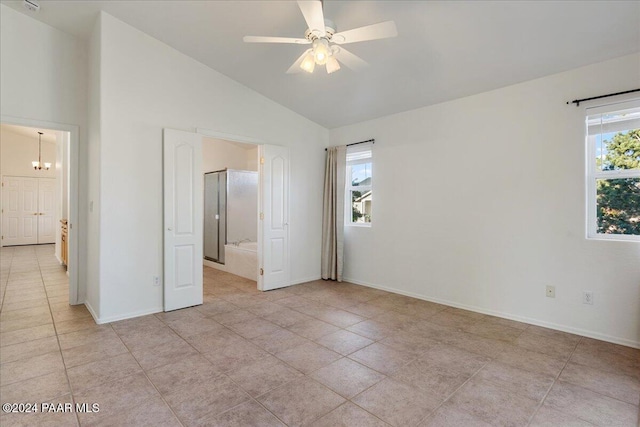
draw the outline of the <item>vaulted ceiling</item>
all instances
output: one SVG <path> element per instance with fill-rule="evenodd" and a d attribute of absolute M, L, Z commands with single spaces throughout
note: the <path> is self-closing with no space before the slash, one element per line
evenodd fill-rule
<path fill-rule="evenodd" d="M 357 73 L 345 68 L 328 76 L 322 68 L 312 74 L 302 73 L 292 75 L 284 73 L 306 47 L 297 45 L 267 44 L 244 44 L 243 35 L 269 35 L 302 38 L 307 25 L 295 1 L 41 1 L 41 12 L 33 14 L 24 9 L 21 1 L 2 1 L 13 8 L 80 38 L 87 38 L 98 12 L 102 10 L 148 34 L 275 101 L 328 128 L 333 128 L 474 94 L 640 51 L 640 1 L 335 1 L 325 0 L 324 4 L 325 16 L 336 23 L 338 31 L 388 20 L 395 20 L 399 34 L 396 38 L 352 44 L 348 49 L 370 63 L 370 68 Z"/>

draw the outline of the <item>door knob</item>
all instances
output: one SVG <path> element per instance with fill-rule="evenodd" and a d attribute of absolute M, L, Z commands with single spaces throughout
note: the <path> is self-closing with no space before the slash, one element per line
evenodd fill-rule
<path fill-rule="evenodd" d="M 172 231 L 172 228 L 170 227 L 167 228 L 168 231 Z"/>

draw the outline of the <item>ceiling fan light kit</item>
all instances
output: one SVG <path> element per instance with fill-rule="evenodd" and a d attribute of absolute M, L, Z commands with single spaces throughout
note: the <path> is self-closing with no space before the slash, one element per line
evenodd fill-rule
<path fill-rule="evenodd" d="M 327 59 L 326 68 L 327 73 L 330 74 L 334 72 L 339 70 L 340 68 L 339 62 L 332 56 Z"/>
<path fill-rule="evenodd" d="M 309 73 L 313 73 L 315 66 L 316 63 L 313 51 L 312 50 L 308 50 L 300 66 L 301 69 Z"/>
<path fill-rule="evenodd" d="M 316 64 L 321 65 L 325 65 L 330 54 L 329 44 L 326 38 L 319 38 L 313 41 L 313 54 Z"/>
<path fill-rule="evenodd" d="M 336 27 L 332 21 L 325 20 L 321 0 L 298 0 L 298 5 L 309 28 L 305 32 L 305 39 L 297 38 L 254 36 L 244 36 L 243 41 L 250 43 L 276 43 L 311 44 L 312 48 L 304 52 L 289 69 L 286 73 L 294 73 L 302 71 L 313 73 L 316 65 L 325 65 L 327 73 L 330 74 L 340 69 L 340 62 L 356 71 L 369 66 L 365 61 L 338 45 L 394 37 L 398 35 L 394 21 L 387 21 L 342 32 L 336 34 Z"/>

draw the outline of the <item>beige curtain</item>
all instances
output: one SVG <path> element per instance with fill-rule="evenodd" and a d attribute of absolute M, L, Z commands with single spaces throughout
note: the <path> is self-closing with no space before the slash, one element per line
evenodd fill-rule
<path fill-rule="evenodd" d="M 342 281 L 343 263 L 344 213 L 346 161 L 346 146 L 327 148 L 325 173 L 323 210 L 322 245 L 321 268 L 321 277 L 326 280 L 328 279 Z"/>

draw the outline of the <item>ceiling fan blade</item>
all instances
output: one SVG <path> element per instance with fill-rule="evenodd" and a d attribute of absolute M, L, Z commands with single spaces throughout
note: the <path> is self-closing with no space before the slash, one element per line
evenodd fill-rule
<path fill-rule="evenodd" d="M 332 36 L 331 41 L 337 44 L 344 44 L 372 40 L 387 38 L 396 37 L 398 33 L 394 21 L 387 21 L 379 23 L 365 26 L 337 33 Z"/>
<path fill-rule="evenodd" d="M 334 57 L 348 67 L 355 71 L 359 71 L 369 66 L 369 64 L 357 56 L 352 53 L 341 47 L 335 50 L 333 54 Z"/>
<path fill-rule="evenodd" d="M 323 11 L 322 6 L 322 2 L 318 0 L 309 1 L 307 0 L 298 0 L 298 5 L 311 32 L 320 37 L 324 37 L 326 33 Z"/>
<path fill-rule="evenodd" d="M 279 43 L 302 44 L 308 44 L 312 43 L 309 40 L 300 38 L 275 37 L 266 36 L 244 36 L 242 41 L 249 43 Z"/>
<path fill-rule="evenodd" d="M 303 71 L 301 67 L 300 66 L 305 57 L 310 51 L 312 49 L 307 49 L 293 64 L 287 71 L 286 73 L 289 74 L 301 72 Z"/>

